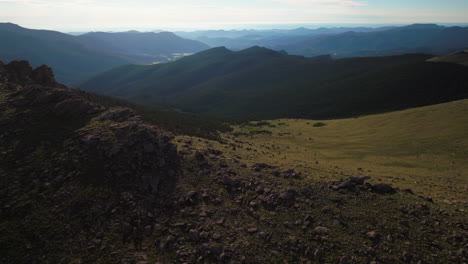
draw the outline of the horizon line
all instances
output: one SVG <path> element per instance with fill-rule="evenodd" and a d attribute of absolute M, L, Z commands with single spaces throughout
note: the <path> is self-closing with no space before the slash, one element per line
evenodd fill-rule
<path fill-rule="evenodd" d="M 116 32 L 139 31 L 143 32 L 164 31 L 185 31 L 189 32 L 194 31 L 215 31 L 219 30 L 232 31 L 255 30 L 261 31 L 262 30 L 292 30 L 300 28 L 304 28 L 313 30 L 315 29 L 324 28 L 324 26 L 318 27 L 319 25 L 328 25 L 329 28 L 346 27 L 355 27 L 368 25 L 371 28 L 375 28 L 389 26 L 402 26 L 432 24 L 442 26 L 468 26 L 468 22 L 425 22 L 403 23 L 399 22 L 381 23 L 373 23 L 367 22 L 359 23 L 351 22 L 329 23 L 331 22 L 324 23 L 320 22 L 316 23 L 310 22 L 303 23 L 299 22 L 281 23 L 271 23 L 267 22 L 263 23 L 224 23 L 215 28 L 201 26 L 197 27 L 187 27 L 172 25 L 174 26 L 158 27 L 159 26 L 151 27 L 128 27 L 124 26 L 112 28 L 104 27 L 101 29 L 60 29 L 37 27 L 27 25 L 23 25 L 8 21 L 0 22 L 1 23 L 8 24 L 8 23 L 16 25 L 24 28 L 36 30 L 47 30 L 56 31 L 64 33 L 91 32 Z M 251 27 L 239 28 L 227 28 L 222 26 L 249 26 Z M 298 27 L 288 28 L 279 28 L 282 26 L 291 26 L 295 25 Z M 267 28 L 264 26 L 280 26 Z M 264 28 L 255 28 L 255 26 L 261 26 Z M 204 24 L 205 26 L 209 26 L 214 24 Z M 314 25 L 317 27 L 306 27 Z"/>

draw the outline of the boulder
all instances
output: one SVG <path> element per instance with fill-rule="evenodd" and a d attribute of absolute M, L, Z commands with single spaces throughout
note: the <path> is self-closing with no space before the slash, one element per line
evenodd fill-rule
<path fill-rule="evenodd" d="M 372 186 L 372 190 L 378 193 L 385 194 L 392 194 L 396 193 L 396 189 L 395 189 L 389 184 L 380 183 Z"/>
<path fill-rule="evenodd" d="M 54 109 L 54 113 L 58 116 L 62 118 L 75 118 L 81 116 L 89 115 L 97 113 L 99 111 L 91 103 L 85 100 L 76 98 L 71 98 L 60 102 L 55 105 Z"/>
<path fill-rule="evenodd" d="M 57 84 L 55 79 L 54 74 L 51 68 L 45 65 L 41 65 L 41 66 L 33 70 L 31 76 L 33 80 L 37 83 L 41 85 L 48 86 L 54 86 Z"/>
<path fill-rule="evenodd" d="M 327 235 L 330 231 L 330 229 L 326 227 L 320 226 L 316 226 L 318 227 L 314 228 L 313 232 L 318 235 Z"/>
<path fill-rule="evenodd" d="M 200 239 L 199 232 L 196 230 L 192 229 L 188 232 L 190 233 L 188 234 L 191 240 L 194 241 L 199 241 Z"/>
<path fill-rule="evenodd" d="M 378 240 L 380 238 L 380 234 L 375 231 L 371 231 L 366 233 L 367 238 L 371 239 L 372 240 Z"/>
<path fill-rule="evenodd" d="M 140 118 L 133 109 L 126 107 L 116 107 L 108 110 L 102 113 L 98 118 L 103 121 L 108 120 L 116 122 L 122 122 L 131 120 L 135 121 L 139 121 L 141 119 Z"/>
<path fill-rule="evenodd" d="M 371 177 L 369 176 L 359 177 L 351 176 L 350 178 L 342 182 L 337 186 L 339 190 L 340 189 L 351 189 L 357 186 L 362 185 L 363 185 L 366 180 L 371 179 Z"/>
<path fill-rule="evenodd" d="M 290 202 L 294 201 L 296 196 L 296 191 L 294 190 L 285 190 L 287 191 L 283 191 L 279 196 L 279 199 Z"/>
<path fill-rule="evenodd" d="M 348 256 L 341 256 L 339 259 L 338 263 L 341 264 L 349 264 L 350 262 L 350 260 Z"/>

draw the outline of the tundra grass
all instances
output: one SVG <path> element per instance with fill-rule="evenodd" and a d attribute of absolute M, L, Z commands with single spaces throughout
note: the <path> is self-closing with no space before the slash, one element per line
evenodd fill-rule
<path fill-rule="evenodd" d="M 455 206 L 459 210 L 464 210 L 467 204 L 468 178 L 468 99 L 448 103 L 382 114 L 346 119 L 320 121 L 327 125 L 319 127 L 312 126 L 319 121 L 309 120 L 289 119 L 270 120 L 262 127 L 255 123 L 235 126 L 233 132 L 223 134 L 225 155 L 237 156 L 247 163 L 264 162 L 283 168 L 294 168 L 312 179 L 334 180 L 351 175 L 371 175 L 373 182 L 386 182 L 402 189 L 408 188 L 421 195 L 432 198 L 437 201 Z M 195 143 L 215 146 L 221 143 L 201 140 Z M 255 133 L 258 131 L 268 131 L 272 133 Z"/>

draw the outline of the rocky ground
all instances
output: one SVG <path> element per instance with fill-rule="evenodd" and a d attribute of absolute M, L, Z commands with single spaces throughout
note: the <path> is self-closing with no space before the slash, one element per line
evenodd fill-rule
<path fill-rule="evenodd" d="M 50 69 L 43 67 L 33 70 L 25 61 L 6 65 L 0 64 L 0 256 L 0 263 L 233 263 L 464 263 L 468 260 L 468 236 L 466 214 L 443 211 L 434 201 L 409 189 L 403 189 L 384 183 L 368 184 L 369 177 L 352 177 L 340 176 L 338 181 L 321 181 L 294 168 L 281 168 L 273 164 L 245 162 L 240 156 L 228 154 L 225 150 L 240 147 L 193 137 L 174 137 L 169 133 L 143 122 L 133 110 L 126 108 L 106 108 L 94 102 L 92 95 L 64 87 L 54 81 Z"/>

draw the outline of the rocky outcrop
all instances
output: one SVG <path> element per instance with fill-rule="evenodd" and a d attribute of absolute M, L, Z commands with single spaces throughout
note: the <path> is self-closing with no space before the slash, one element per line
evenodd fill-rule
<path fill-rule="evenodd" d="M 134 188 L 152 195 L 169 194 L 174 187 L 178 162 L 178 155 L 175 145 L 171 143 L 172 135 L 153 126 L 145 124 L 135 116 L 126 120 L 124 117 L 129 117 L 130 110 L 121 109 L 122 111 L 109 110 L 101 114 L 99 118 L 109 117 L 122 122 L 113 122 L 107 125 L 82 130 L 72 141 L 70 148 L 75 149 L 80 153 L 80 164 L 89 164 L 81 171 L 89 176 L 94 174 L 100 179 L 123 191 Z M 116 116 L 116 113 L 122 113 L 121 117 Z"/>
<path fill-rule="evenodd" d="M 126 107 L 118 107 L 110 109 L 109 110 L 103 113 L 99 116 L 99 120 L 103 121 L 108 120 L 116 122 L 122 122 L 131 120 L 134 121 L 141 121 L 141 119 L 133 109 Z"/>
<path fill-rule="evenodd" d="M 4 63 L 0 61 L 0 84 L 1 86 L 5 86 L 5 85 L 7 81 L 7 75 Z"/>
<path fill-rule="evenodd" d="M 342 181 L 333 182 L 330 186 L 331 189 L 336 190 L 346 189 L 348 190 L 355 191 L 361 189 L 365 189 L 373 191 L 377 193 L 384 194 L 394 194 L 398 191 L 389 184 L 380 183 L 373 185 L 369 183 L 364 182 L 372 178 L 369 176 L 358 177 L 354 176 L 350 176 L 349 179 L 341 180 Z"/>
<path fill-rule="evenodd" d="M 2 62 L 0 65 L 0 73 L 3 78 L 8 78 L 9 82 L 22 85 L 31 84 L 37 85 L 41 85 L 53 87 L 64 87 L 64 86 L 56 82 L 54 76 L 52 69 L 45 65 L 43 65 L 35 69 L 32 68 L 28 61 L 13 61 L 8 64 L 4 65 Z"/>
<path fill-rule="evenodd" d="M 110 186 L 117 191 L 136 191 L 149 194 L 148 197 L 156 198 L 162 195 L 169 195 L 174 188 L 179 159 L 175 145 L 171 141 L 171 134 L 143 121 L 134 110 L 125 107 L 107 108 L 99 104 L 93 95 L 74 89 L 68 88 L 56 82 L 52 70 L 45 65 L 34 69 L 26 61 L 15 61 L 5 65 L 0 62 L 0 90 L 4 95 L 4 102 L 0 102 L 0 108 L 14 114 L 10 116 L 3 116 L 0 112 L 0 140 L 9 160 L 26 160 L 45 144 L 49 146 L 42 155 L 54 167 L 50 177 L 73 174 L 76 178 L 88 183 Z M 47 169 L 40 166 L 26 168 L 31 172 L 42 173 Z"/>

